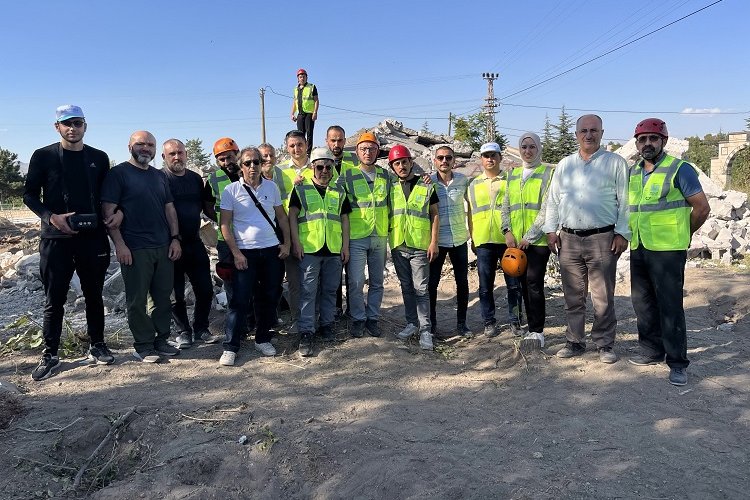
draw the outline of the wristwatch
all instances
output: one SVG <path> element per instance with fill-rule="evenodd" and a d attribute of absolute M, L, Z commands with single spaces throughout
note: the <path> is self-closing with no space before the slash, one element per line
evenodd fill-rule
<path fill-rule="evenodd" d="M 177 234 L 178 235 L 172 235 L 170 239 L 170 241 L 175 240 L 182 242 L 182 240 L 181 235 Z"/>

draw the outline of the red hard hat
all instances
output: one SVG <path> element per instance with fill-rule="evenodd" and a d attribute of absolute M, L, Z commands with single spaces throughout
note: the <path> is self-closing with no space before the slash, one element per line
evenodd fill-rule
<path fill-rule="evenodd" d="M 228 137 L 224 137 L 216 141 L 213 147 L 213 151 L 214 157 L 224 152 L 232 150 L 236 152 L 240 152 L 240 149 L 234 140 Z"/>
<path fill-rule="evenodd" d="M 668 133 L 666 124 L 663 120 L 656 118 L 649 118 L 638 123 L 635 129 L 634 138 L 641 134 L 648 133 L 653 133 L 658 134 L 667 139 L 668 137 Z"/>
<path fill-rule="evenodd" d="M 217 262 L 216 267 L 216 274 L 225 282 L 231 282 L 233 277 L 234 269 L 234 265 L 230 263 L 221 262 Z"/>
<path fill-rule="evenodd" d="M 393 147 L 389 152 L 388 159 L 389 164 L 396 160 L 404 158 L 413 158 L 408 148 L 400 144 Z"/>
<path fill-rule="evenodd" d="M 525 253 L 521 249 L 509 247 L 504 253 L 501 262 L 501 266 L 505 274 L 512 277 L 520 277 L 525 273 L 527 266 L 527 261 Z"/>
<path fill-rule="evenodd" d="M 303 68 L 301 68 L 297 70 L 297 76 L 299 76 L 301 74 L 307 74 L 306 70 Z"/>

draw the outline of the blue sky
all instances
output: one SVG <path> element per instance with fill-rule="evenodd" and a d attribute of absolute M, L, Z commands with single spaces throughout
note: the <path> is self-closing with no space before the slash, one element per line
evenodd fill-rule
<path fill-rule="evenodd" d="M 750 1 L 726 0 L 650 36 L 643 35 L 709 4 L 713 0 L 575 0 L 481 1 L 280 2 L 68 1 L 5 2 L 1 32 L 3 76 L 0 80 L 0 147 L 16 152 L 26 163 L 35 149 L 60 140 L 53 127 L 55 107 L 68 103 L 82 106 L 89 124 L 85 142 L 106 151 L 114 161 L 126 161 L 128 135 L 142 128 L 154 133 L 159 143 L 171 137 L 202 139 L 207 151 L 219 136 L 233 136 L 241 146 L 260 143 L 259 88 L 266 87 L 266 137 L 277 147 L 294 124 L 289 118 L 291 99 L 274 94 L 291 95 L 297 68 L 306 67 L 311 82 L 318 86 L 322 106 L 316 126 L 316 143 L 322 144 L 326 126 L 341 123 L 350 134 L 392 115 L 416 130 L 426 121 L 433 132 L 447 132 L 449 112 L 460 114 L 477 110 L 487 93 L 482 72 L 499 72 L 494 94 L 503 102 L 496 119 L 513 145 L 522 130 L 541 131 L 546 113 L 556 123 L 560 106 L 597 111 L 604 118 L 605 140 L 627 140 L 638 120 L 653 115 L 666 119 L 672 136 L 682 137 L 718 131 L 743 131 L 750 106 L 750 68 L 745 55 Z M 637 42 L 529 91 L 517 92 L 633 40 Z M 732 114 L 699 114 L 682 112 L 689 109 Z M 725 65 L 724 59 L 738 54 L 738 63 Z"/>

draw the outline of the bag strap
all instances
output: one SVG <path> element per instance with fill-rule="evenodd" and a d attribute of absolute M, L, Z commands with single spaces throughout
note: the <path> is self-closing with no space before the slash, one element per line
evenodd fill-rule
<path fill-rule="evenodd" d="M 279 237 L 277 225 L 272 221 L 266 211 L 256 197 L 250 188 L 246 184 L 242 183 L 242 185 L 245 189 L 251 198 L 256 207 L 260 212 L 269 224 L 273 230 L 275 235 L 279 241 L 280 245 L 284 243 L 281 237 Z"/>

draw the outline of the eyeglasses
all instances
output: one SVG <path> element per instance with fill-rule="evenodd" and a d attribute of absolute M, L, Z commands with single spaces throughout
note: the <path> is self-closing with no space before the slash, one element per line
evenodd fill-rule
<path fill-rule="evenodd" d="M 253 165 L 257 166 L 261 164 L 260 160 L 254 159 L 252 160 L 246 160 L 242 162 L 242 165 L 246 167 Z"/>
<path fill-rule="evenodd" d="M 67 127 L 71 128 L 73 127 L 78 128 L 82 128 L 84 125 L 84 120 L 83 120 L 77 119 L 79 120 L 66 120 L 59 122 L 61 124 Z"/>
<path fill-rule="evenodd" d="M 367 153 L 372 153 L 376 152 L 379 148 L 376 146 L 372 146 L 374 147 L 359 147 L 358 150 L 363 153 L 369 152 Z"/>
<path fill-rule="evenodd" d="M 523 145 L 519 148 L 523 150 L 530 149 L 537 149 L 536 145 Z"/>
<path fill-rule="evenodd" d="M 497 155 L 500 153 L 494 152 L 485 152 L 487 153 L 482 153 L 481 156 L 483 158 L 494 158 L 496 154 Z"/>
<path fill-rule="evenodd" d="M 314 166 L 317 171 L 322 171 L 324 170 L 331 171 L 333 167 L 333 165 L 328 164 L 318 165 L 320 164 Z"/>
<path fill-rule="evenodd" d="M 449 162 L 453 160 L 454 157 L 451 155 L 437 155 L 436 158 L 438 161 L 442 161 L 444 160 Z"/>
<path fill-rule="evenodd" d="M 658 135 L 653 134 L 649 135 L 641 135 L 637 138 L 637 142 L 640 144 L 644 144 L 647 142 L 655 142 L 659 141 L 662 137 Z"/>

